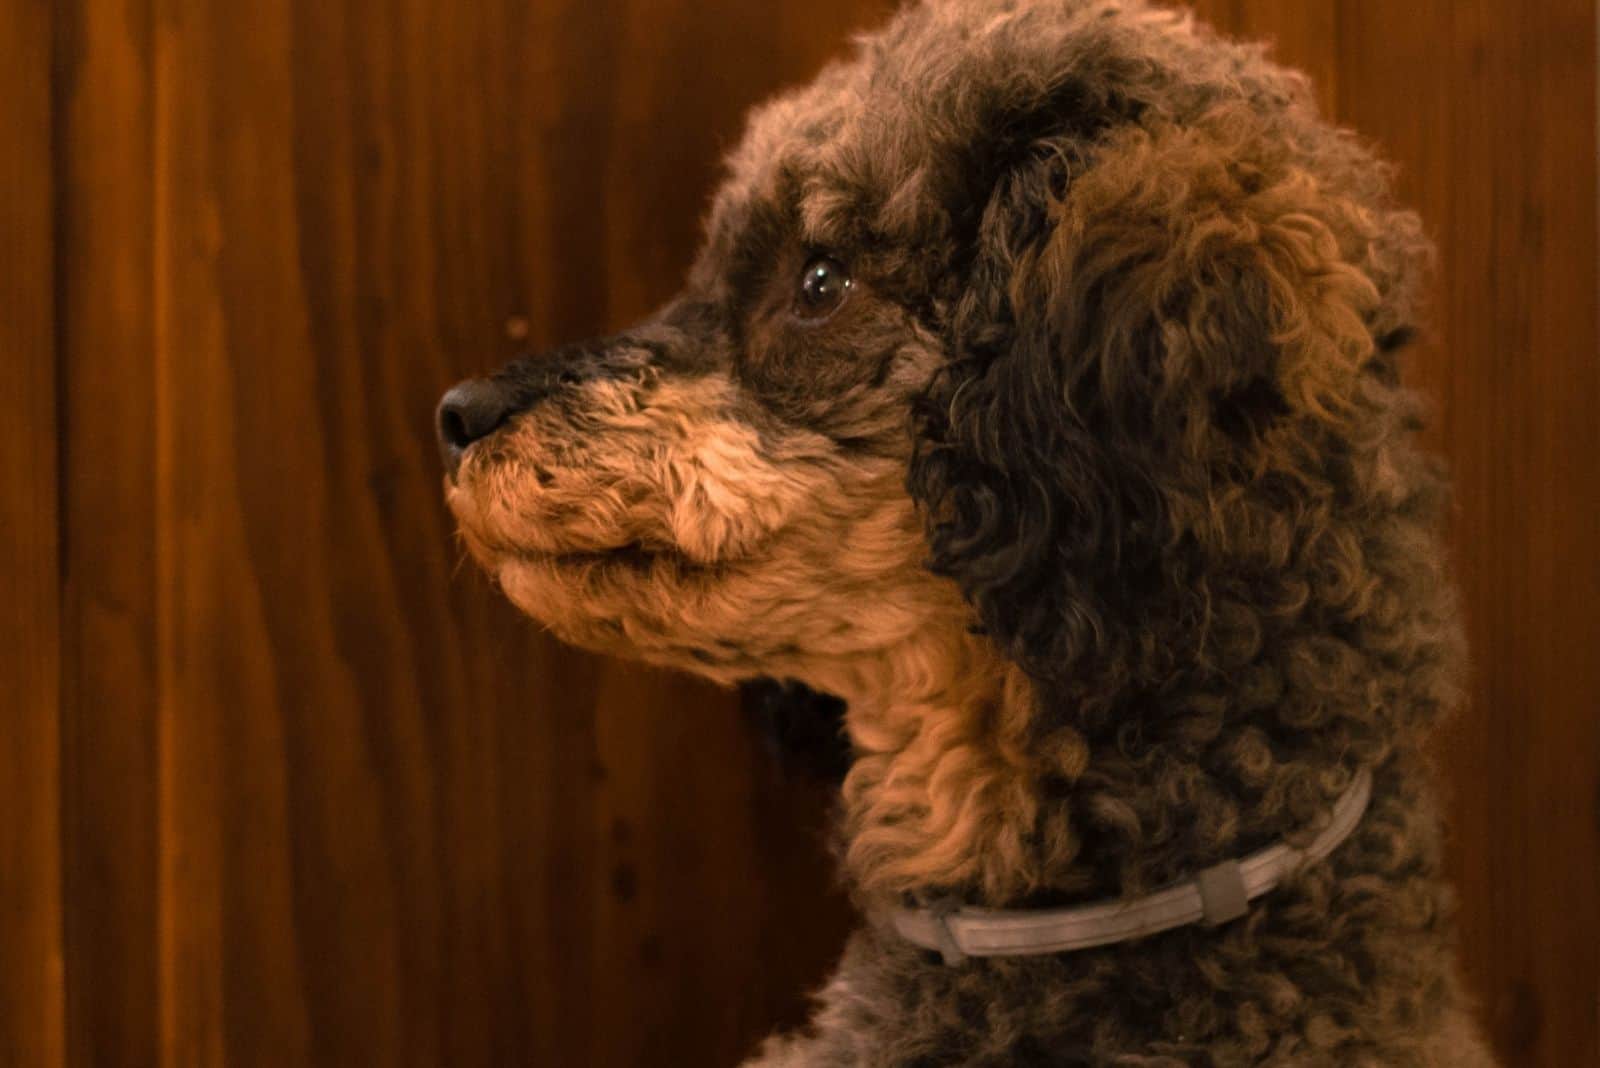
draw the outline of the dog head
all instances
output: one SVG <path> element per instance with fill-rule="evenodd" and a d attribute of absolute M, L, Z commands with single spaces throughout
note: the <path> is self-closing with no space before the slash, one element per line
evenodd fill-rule
<path fill-rule="evenodd" d="M 874 259 L 838 235 L 802 231 L 792 196 L 725 197 L 713 223 L 713 238 L 682 295 L 646 322 L 610 339 L 525 360 L 451 391 L 440 406 L 441 445 L 452 473 L 447 492 L 467 544 L 512 600 L 569 642 L 732 680 L 759 674 L 803 676 L 812 661 L 861 656 L 904 640 L 914 629 L 957 610 L 960 598 L 925 570 L 920 520 L 904 485 L 910 453 L 909 411 L 940 363 L 940 341 L 874 276 Z"/>
<path fill-rule="evenodd" d="M 467 545 L 515 602 L 566 640 L 731 681 L 759 674 L 793 677 L 844 693 L 870 662 L 931 634 L 980 643 L 1006 671 L 1020 671 L 1036 707 L 1067 709 L 1080 736 L 1124 728 L 1142 700 L 1189 708 L 1215 737 L 1216 693 L 1260 689 L 1243 706 L 1324 722 L 1348 701 L 1346 748 L 1380 728 L 1353 677 L 1368 663 L 1428 662 L 1432 639 L 1406 644 L 1401 617 L 1437 603 L 1416 525 L 1432 513 L 1437 481 L 1406 443 L 1415 420 L 1392 351 L 1409 335 L 1427 249 L 1415 217 L 1393 206 L 1386 172 L 1353 137 L 1318 120 L 1303 79 L 1170 13 L 1134 0 L 931 0 L 910 9 L 807 87 L 757 110 L 710 212 L 705 241 L 681 294 L 643 324 L 610 338 L 526 360 L 449 393 L 439 409 L 449 497 Z M 1048 720 L 1019 717 L 1036 742 Z"/>

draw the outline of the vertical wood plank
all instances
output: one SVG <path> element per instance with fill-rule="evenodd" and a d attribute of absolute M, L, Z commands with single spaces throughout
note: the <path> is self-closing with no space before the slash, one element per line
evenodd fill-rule
<path fill-rule="evenodd" d="M 238 529 L 230 510 L 238 492 L 229 465 L 238 443 L 218 384 L 244 353 L 232 350 L 220 317 L 214 279 L 219 249 L 232 237 L 209 179 L 216 142 L 248 135 L 209 110 L 217 91 L 207 47 L 212 5 L 190 0 L 152 0 L 151 166 L 153 233 L 150 319 L 157 352 L 151 372 L 158 429 L 152 461 L 155 479 L 154 517 L 158 584 L 158 924 L 161 1063 L 166 1068 L 212 1068 L 233 1062 L 233 1023 L 241 1014 L 258 1026 L 238 1052 L 239 1063 L 315 1063 L 308 1053 L 282 861 L 289 819 L 270 793 L 281 770 L 275 720 L 262 710 L 276 696 L 262 664 L 272 653 L 263 636 L 238 624 L 259 608 L 259 578 L 237 563 Z M 248 953 L 271 931 L 280 950 L 269 959 L 290 969 L 262 969 L 233 991 L 227 986 L 227 963 Z M 226 859 L 231 849 L 251 859 L 243 901 L 228 900 Z M 233 738 L 223 732 L 227 722 L 238 725 Z"/>
<path fill-rule="evenodd" d="M 59 7 L 61 308 L 64 516 L 67 535 L 63 563 L 65 678 L 62 752 L 70 1063 L 156 1063 L 158 1040 L 155 925 L 156 831 L 154 444 L 159 425 L 154 403 L 151 319 L 150 14 L 145 0 L 75 0 Z"/>
<path fill-rule="evenodd" d="M 22 1068 L 55 1068 L 63 1062 L 65 1046 L 64 971 L 60 902 L 59 750 L 60 688 L 59 552 L 55 322 L 55 272 L 52 80 L 53 32 L 51 6 L 40 0 L 13 5 L 0 24 L 0 500 L 0 762 L 0 1064 Z"/>
<path fill-rule="evenodd" d="M 1405 6 L 1356 0 L 1341 6 L 1340 113 L 1401 165 L 1401 195 L 1422 212 L 1441 249 L 1429 336 L 1416 356 L 1414 377 L 1440 405 L 1431 438 L 1450 463 L 1457 492 L 1451 543 L 1473 652 L 1468 702 L 1440 746 L 1452 792 L 1453 874 L 1461 892 L 1464 962 L 1496 1047 L 1508 1066 L 1588 1064 L 1600 1061 L 1600 739 L 1600 615 L 1594 598 L 1600 584 L 1600 341 L 1596 329 L 1596 7 L 1588 0 L 1559 0 L 1523 8 L 1487 0 L 1430 0 Z"/>

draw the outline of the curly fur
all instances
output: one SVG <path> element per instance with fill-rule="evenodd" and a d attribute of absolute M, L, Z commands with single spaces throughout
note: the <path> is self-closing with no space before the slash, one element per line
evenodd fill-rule
<path fill-rule="evenodd" d="M 867 916 L 894 902 L 954 895 L 977 904 L 1024 906 L 1136 894 L 1277 840 L 1308 841 L 1360 768 L 1374 772 L 1374 803 L 1353 839 L 1223 929 L 1189 928 L 1092 952 L 946 966 L 872 923 L 855 937 L 806 1034 L 771 1041 L 754 1064 L 773 1066 L 1096 1065 L 1487 1066 L 1453 971 L 1450 912 L 1422 738 L 1453 699 L 1461 643 L 1435 532 L 1443 480 L 1413 444 L 1419 404 L 1399 383 L 1398 354 L 1414 331 L 1428 250 L 1416 218 L 1392 202 L 1388 172 L 1355 137 L 1318 119 L 1303 79 L 1173 13 L 1133 0 L 926 0 L 799 90 L 757 111 L 708 219 L 708 239 L 682 297 L 624 337 L 501 372 L 522 414 L 468 452 L 448 491 L 468 545 L 516 602 L 568 640 L 736 682 L 758 675 L 791 678 L 845 698 L 854 760 L 842 788 L 841 857 Z M 815 249 L 848 257 L 858 283 L 848 303 L 822 327 L 788 316 L 791 281 Z"/>

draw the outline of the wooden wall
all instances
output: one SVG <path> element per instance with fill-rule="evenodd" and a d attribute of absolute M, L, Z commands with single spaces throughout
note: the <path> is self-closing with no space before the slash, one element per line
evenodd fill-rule
<path fill-rule="evenodd" d="M 0 27 L 0 645 L 0 1065 L 732 1065 L 772 1025 L 798 1020 L 848 921 L 819 841 L 825 798 L 772 775 L 725 693 L 557 648 L 523 623 L 462 562 L 441 503 L 429 412 L 444 386 L 513 352 L 627 323 L 677 287 L 702 208 L 746 105 L 808 73 L 888 4 L 722 0 L 269 0 L 14 0 Z M 1587 1 L 1204 0 L 1202 13 L 1237 32 L 1277 37 L 1281 55 L 1315 74 L 1325 107 L 1378 140 L 1441 244 L 1434 326 L 1415 373 L 1440 403 L 1433 441 L 1451 460 L 1459 489 L 1453 543 L 1476 660 L 1469 703 L 1439 748 L 1450 780 L 1466 969 L 1508 1065 L 1600 1063 L 1600 361 L 1596 349 L 1595 7 Z"/>
<path fill-rule="evenodd" d="M 58 500 L 55 332 L 51 69 L 51 18 L 48 0 L 29 0 L 0 18 L 0 1065 L 60 1065 L 65 1047 L 65 977 L 63 972 L 59 747 L 61 716 L 60 534 Z"/>

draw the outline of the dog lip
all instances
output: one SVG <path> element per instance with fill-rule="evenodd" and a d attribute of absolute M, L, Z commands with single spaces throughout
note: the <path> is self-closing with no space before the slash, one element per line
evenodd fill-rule
<path fill-rule="evenodd" d="M 643 573 L 659 562 L 668 561 L 680 567 L 705 567 L 672 546 L 661 544 L 648 544 L 638 541 L 631 541 L 608 548 L 561 550 L 525 550 L 518 554 L 525 558 L 549 563 L 564 567 L 595 567 L 622 568 Z"/>
<path fill-rule="evenodd" d="M 644 579 L 653 575 L 663 578 L 709 577 L 722 573 L 737 561 L 730 558 L 707 560 L 698 559 L 671 545 L 632 541 L 603 549 L 544 550 L 520 547 L 505 554 L 508 558 L 568 571 L 590 571 L 616 575 L 625 574 Z"/>
<path fill-rule="evenodd" d="M 547 555 L 558 562 L 579 564 L 592 562 L 597 563 L 620 564 L 638 567 L 643 567 L 663 557 L 682 557 L 682 554 L 668 547 L 647 547 L 644 543 L 635 541 L 607 549 L 558 552 Z"/>

